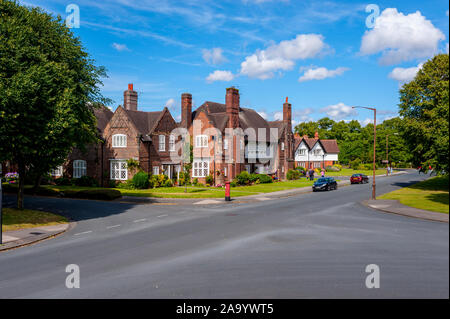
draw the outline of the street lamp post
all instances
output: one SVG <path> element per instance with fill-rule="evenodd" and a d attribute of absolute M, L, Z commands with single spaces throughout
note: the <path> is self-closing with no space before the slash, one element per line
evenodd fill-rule
<path fill-rule="evenodd" d="M 214 155 L 213 160 L 213 186 L 217 185 L 216 184 L 216 168 L 215 163 L 216 165 L 215 159 L 216 161 L 216 156 L 215 149 L 216 151 L 215 145 L 215 141 L 216 139 L 214 135 L 212 136 L 213 144 L 213 157 Z"/>
<path fill-rule="evenodd" d="M 351 108 L 362 108 L 366 109 L 371 110 L 374 112 L 374 134 L 373 153 L 373 174 L 372 193 L 372 199 L 375 200 L 376 200 L 376 183 L 375 179 L 376 163 L 376 108 L 365 107 L 361 106 L 354 106 Z"/>

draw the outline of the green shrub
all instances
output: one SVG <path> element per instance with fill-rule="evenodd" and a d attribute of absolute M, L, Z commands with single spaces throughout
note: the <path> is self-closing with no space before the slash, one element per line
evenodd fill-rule
<path fill-rule="evenodd" d="M 179 177 L 179 178 L 178 182 L 180 186 L 184 185 L 189 184 L 190 180 L 190 176 L 189 172 L 180 172 Z"/>
<path fill-rule="evenodd" d="M 360 159 L 356 159 L 350 162 L 350 167 L 354 170 L 358 170 L 361 163 L 361 160 Z"/>
<path fill-rule="evenodd" d="M 298 180 L 300 177 L 300 172 L 297 170 L 288 170 L 288 172 L 286 174 L 286 178 L 289 180 Z"/>
<path fill-rule="evenodd" d="M 120 189 L 133 189 L 135 188 L 132 180 L 128 180 L 125 182 L 120 182 L 116 184 L 116 187 Z"/>
<path fill-rule="evenodd" d="M 89 176 L 82 176 L 82 177 L 74 179 L 73 180 L 73 181 L 76 186 L 87 187 L 92 187 L 97 186 L 97 182 L 93 177 Z"/>
<path fill-rule="evenodd" d="M 212 185 L 214 181 L 213 176 L 211 175 L 207 175 L 209 176 L 206 176 L 205 180 L 207 184 Z"/>
<path fill-rule="evenodd" d="M 335 167 L 339 169 L 339 171 L 342 170 L 342 165 L 338 164 L 334 164 L 333 167 Z"/>
<path fill-rule="evenodd" d="M 90 190 L 70 191 L 66 191 L 62 193 L 63 197 L 77 198 L 84 199 L 109 200 L 113 200 L 121 197 L 122 196 L 120 192 L 120 191 L 112 189 L 93 189 L 95 190 Z"/>
<path fill-rule="evenodd" d="M 230 182 L 230 187 L 237 187 L 238 185 L 237 181 L 235 180 L 234 180 Z"/>
<path fill-rule="evenodd" d="M 133 176 L 132 181 L 134 188 L 139 189 L 145 189 L 149 188 L 149 175 L 146 173 L 142 171 L 140 171 Z"/>
<path fill-rule="evenodd" d="M 333 165 L 334 166 L 327 166 L 326 169 L 327 172 L 339 172 L 340 170 L 339 168 Z"/>
<path fill-rule="evenodd" d="M 198 178 L 194 178 L 193 181 L 193 185 L 195 186 L 199 184 Z"/>
<path fill-rule="evenodd" d="M 251 175 L 250 173 L 249 180 L 251 183 L 255 183 L 255 182 L 259 181 L 259 174 L 252 173 Z"/>
<path fill-rule="evenodd" d="M 240 185 L 246 185 L 250 183 L 250 174 L 246 171 L 242 171 L 241 173 L 236 176 L 237 183 Z"/>
<path fill-rule="evenodd" d="M 68 186 L 72 185 L 71 180 L 69 178 L 65 177 L 59 177 L 61 178 L 56 178 L 54 181 L 56 185 L 61 186 Z"/>
<path fill-rule="evenodd" d="M 163 187 L 173 187 L 173 183 L 171 179 L 168 179 L 164 182 Z"/>
<path fill-rule="evenodd" d="M 264 174 L 259 174 L 259 182 L 262 183 L 272 183 L 273 181 L 272 177 L 268 175 Z"/>

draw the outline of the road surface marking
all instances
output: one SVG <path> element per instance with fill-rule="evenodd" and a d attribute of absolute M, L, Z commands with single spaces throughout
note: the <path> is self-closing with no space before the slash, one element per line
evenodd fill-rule
<path fill-rule="evenodd" d="M 167 214 L 163 214 L 165 215 L 160 215 L 156 217 L 159 218 L 160 218 L 168 216 Z"/>
<path fill-rule="evenodd" d="M 85 234 L 92 233 L 92 231 L 84 231 L 86 232 L 82 232 L 74 234 L 75 236 Z"/>
<path fill-rule="evenodd" d="M 132 221 L 135 223 L 142 222 L 146 221 L 145 217 L 144 219 L 140 219 Z"/>
<path fill-rule="evenodd" d="M 110 229 L 122 226 L 119 224 L 118 225 L 114 225 L 106 227 L 106 229 Z"/>

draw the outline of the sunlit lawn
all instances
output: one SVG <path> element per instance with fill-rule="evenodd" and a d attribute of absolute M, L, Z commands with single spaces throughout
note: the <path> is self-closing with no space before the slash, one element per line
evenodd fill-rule
<path fill-rule="evenodd" d="M 190 186 L 186 188 L 188 193 L 185 193 L 185 187 L 164 187 L 151 189 L 137 190 L 117 189 L 125 196 L 148 197 L 171 198 L 221 198 L 225 196 L 225 192 L 223 188 L 205 187 L 192 187 Z M 236 197 L 252 195 L 296 188 L 306 187 L 311 186 L 313 182 L 308 181 L 304 178 L 300 179 L 301 180 L 291 181 L 277 182 L 265 184 L 260 184 L 249 186 L 240 186 L 231 188 L 231 196 Z"/>
<path fill-rule="evenodd" d="M 449 176 L 445 177 L 435 177 L 427 180 L 392 192 L 378 197 L 378 199 L 382 199 L 399 200 L 402 204 L 413 207 L 426 210 L 449 214 Z"/>
<path fill-rule="evenodd" d="M 26 209 L 20 210 L 13 208 L 3 208 L 3 224 L 2 231 L 9 231 L 46 226 L 62 224 L 69 222 L 66 218 L 62 216 L 50 213 Z"/>

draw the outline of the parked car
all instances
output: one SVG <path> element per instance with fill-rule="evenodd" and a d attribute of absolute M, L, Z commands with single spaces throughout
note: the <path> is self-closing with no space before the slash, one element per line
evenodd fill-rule
<path fill-rule="evenodd" d="M 313 191 L 326 190 L 338 189 L 337 188 L 337 183 L 335 179 L 331 177 L 323 177 L 318 179 L 315 181 L 312 187 Z"/>
<path fill-rule="evenodd" d="M 367 175 L 362 174 L 358 173 L 359 174 L 353 174 L 350 179 L 351 184 L 359 184 L 368 183 L 369 181 L 369 179 Z"/>

